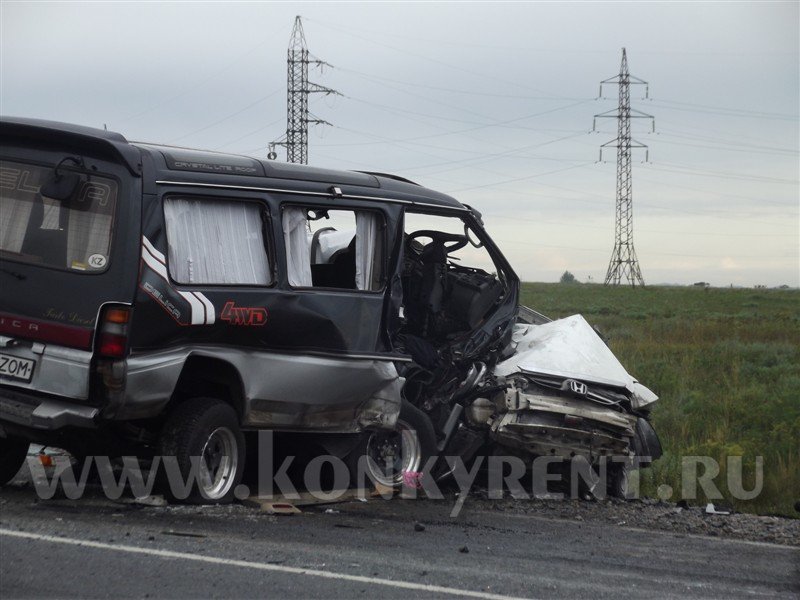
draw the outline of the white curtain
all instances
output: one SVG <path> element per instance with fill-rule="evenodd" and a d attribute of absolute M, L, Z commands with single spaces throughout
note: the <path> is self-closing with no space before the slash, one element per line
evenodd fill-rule
<path fill-rule="evenodd" d="M 33 202 L 4 195 L 9 192 L 4 191 L 0 204 L 0 249 L 17 253 L 21 251 L 33 206 Z"/>
<path fill-rule="evenodd" d="M 282 221 L 287 259 L 288 279 L 290 285 L 294 287 L 309 287 L 313 286 L 311 271 L 310 242 L 307 232 L 307 220 L 305 210 L 298 207 L 284 207 Z"/>
<path fill-rule="evenodd" d="M 273 282 L 263 237 L 263 230 L 260 207 L 254 203 L 218 200 L 168 199 L 164 203 L 164 207 L 168 244 L 169 269 L 172 278 L 181 283 L 200 284 L 235 284 L 268 285 Z"/>
<path fill-rule="evenodd" d="M 100 254 L 107 259 L 109 250 L 110 234 L 112 226 L 112 215 L 83 210 L 70 209 L 68 213 L 66 267 L 72 267 L 74 263 L 88 264 L 90 257 L 96 254 Z"/>
<path fill-rule="evenodd" d="M 380 241 L 379 216 L 376 212 L 356 211 L 356 243 L 355 247 L 356 255 L 356 287 L 360 290 L 369 290 L 373 288 L 373 282 L 376 250 Z"/>

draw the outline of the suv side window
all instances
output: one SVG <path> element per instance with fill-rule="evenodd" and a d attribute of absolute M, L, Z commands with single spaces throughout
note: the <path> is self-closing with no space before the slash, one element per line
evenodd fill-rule
<path fill-rule="evenodd" d="M 384 286 L 385 256 L 385 222 L 380 212 L 372 210 L 348 210 L 291 206 L 284 206 L 282 220 L 286 248 L 288 280 L 291 287 L 316 287 L 371 291 L 380 291 Z"/>
<path fill-rule="evenodd" d="M 169 197 L 164 200 L 164 210 L 167 234 L 169 272 L 172 279 L 181 284 L 209 284 L 270 285 L 273 281 L 269 258 L 265 242 L 264 207 L 254 202 L 220 199 L 206 199 L 179 197 Z"/>

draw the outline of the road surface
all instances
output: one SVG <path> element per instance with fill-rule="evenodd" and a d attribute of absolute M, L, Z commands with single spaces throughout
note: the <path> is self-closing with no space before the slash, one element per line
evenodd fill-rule
<path fill-rule="evenodd" d="M 223 507 L 148 507 L 91 496 L 75 501 L 65 499 L 39 500 L 31 486 L 6 488 L 0 491 L 0 597 L 35 597 L 138 598 L 256 597 L 303 598 L 405 598 L 413 597 L 540 598 L 623 598 L 627 597 L 690 598 L 800 598 L 800 549 L 789 546 L 627 527 L 621 524 L 551 518 L 492 508 L 492 503 L 468 501 L 458 518 L 450 518 L 451 503 L 420 500 L 374 500 L 308 508 L 293 516 L 274 516 L 240 504 Z"/>

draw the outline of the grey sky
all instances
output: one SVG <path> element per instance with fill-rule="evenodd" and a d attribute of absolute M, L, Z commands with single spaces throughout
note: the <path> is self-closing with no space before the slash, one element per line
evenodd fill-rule
<path fill-rule="evenodd" d="M 597 164 L 599 145 L 616 137 L 614 120 L 599 123 L 601 133 L 590 133 L 593 115 L 616 106 L 616 87 L 605 89 L 606 99 L 597 100 L 598 82 L 618 72 L 621 46 L 627 47 L 631 73 L 649 81 L 651 100 L 640 100 L 642 89 L 633 88 L 633 106 L 656 116 L 656 134 L 649 134 L 644 122 L 635 123 L 635 137 L 650 146 L 650 163 L 634 162 L 635 244 L 647 283 L 709 281 L 715 285 L 800 285 L 800 182 L 798 122 L 800 99 L 800 13 L 797 2 L 709 3 L 118 3 L 42 3 L 2 1 L 0 110 L 4 115 L 31 116 L 108 127 L 134 139 L 265 156 L 267 144 L 285 131 L 286 48 L 295 14 L 302 15 L 310 51 L 336 68 L 312 73 L 312 80 L 340 91 L 344 97 L 314 97 L 311 110 L 334 127 L 315 127 L 310 136 L 310 163 L 322 166 L 394 172 L 450 194 L 482 210 L 488 227 L 524 280 L 554 281 L 567 268 L 580 279 L 603 280 L 612 248 L 615 174 L 613 150 Z"/>

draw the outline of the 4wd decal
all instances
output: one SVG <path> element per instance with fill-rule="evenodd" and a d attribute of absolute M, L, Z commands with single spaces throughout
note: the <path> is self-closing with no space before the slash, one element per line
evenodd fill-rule
<path fill-rule="evenodd" d="M 234 301 L 227 301 L 222 310 L 220 317 L 221 320 L 228 321 L 231 325 L 246 326 L 262 326 L 266 324 L 268 316 L 268 312 L 266 308 L 262 307 L 239 307 L 235 306 Z"/>

